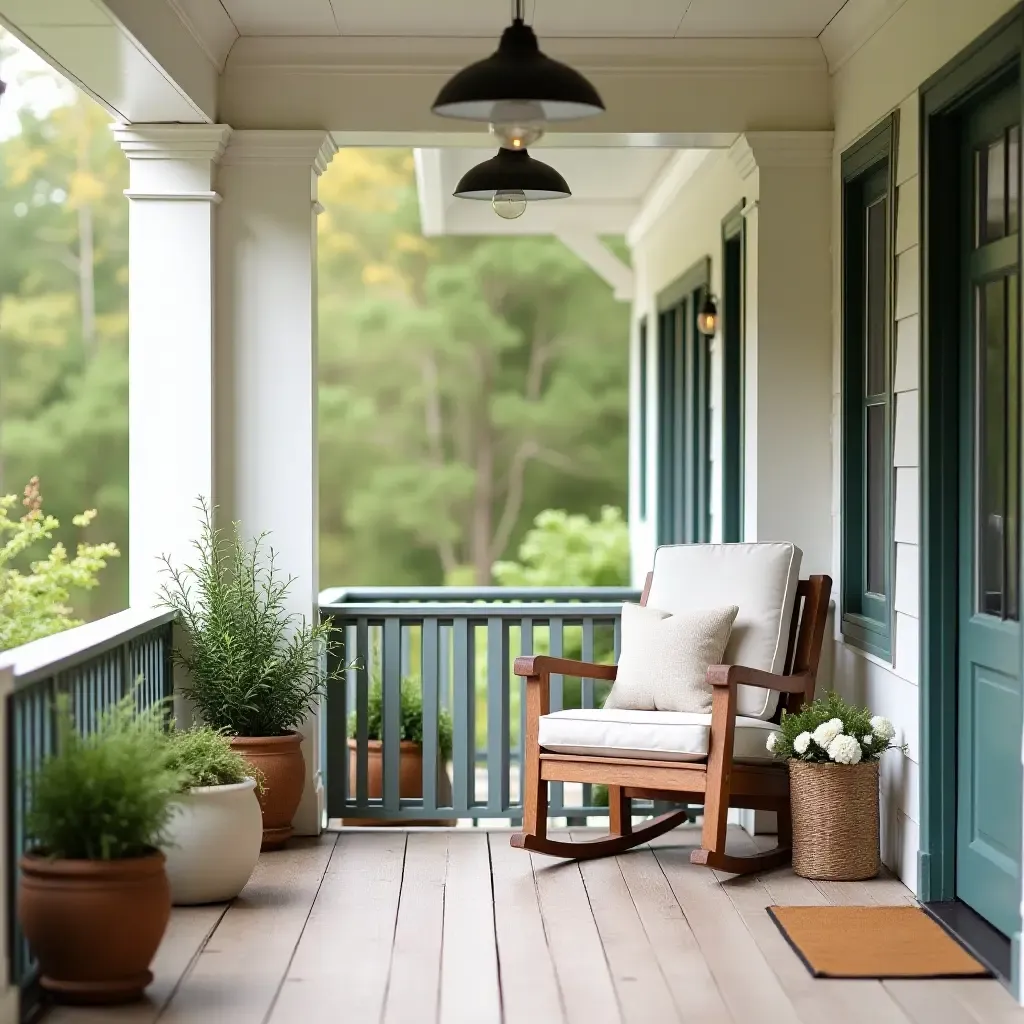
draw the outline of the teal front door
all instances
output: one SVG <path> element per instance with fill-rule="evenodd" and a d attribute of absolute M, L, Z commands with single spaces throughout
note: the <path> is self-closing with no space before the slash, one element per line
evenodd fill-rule
<path fill-rule="evenodd" d="M 1020 583 L 1021 425 L 1020 234 L 1020 140 L 1021 100 L 1018 82 L 971 106 L 962 120 L 961 311 L 958 626 L 956 876 L 957 895 L 1005 935 L 1020 932 L 1022 799 L 1022 644 Z"/>

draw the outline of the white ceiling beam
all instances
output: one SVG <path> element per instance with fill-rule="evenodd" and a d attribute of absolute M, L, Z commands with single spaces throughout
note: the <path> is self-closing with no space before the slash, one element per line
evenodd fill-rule
<path fill-rule="evenodd" d="M 606 102 L 607 114 L 566 125 L 564 134 L 602 132 L 649 136 L 735 134 L 751 128 L 805 130 L 831 128 L 827 67 L 816 39 L 682 39 L 551 39 L 545 46 L 552 56 L 568 61 L 592 80 Z M 434 118 L 429 109 L 435 94 L 453 73 L 494 47 L 481 40 L 447 38 L 241 37 L 230 50 L 220 85 L 220 116 L 237 128 L 324 128 L 358 141 L 360 133 L 439 132 L 481 134 L 480 125 Z"/>
<path fill-rule="evenodd" d="M 588 265 L 607 283 L 612 287 L 614 298 L 619 301 L 632 301 L 634 294 L 634 274 L 632 268 L 621 261 L 604 243 L 596 234 L 579 231 L 561 231 L 557 236 L 562 243 Z"/>
<path fill-rule="evenodd" d="M 218 69 L 165 0 L 64 0 L 58 5 L 33 0 L 0 0 L 0 22 L 60 73 L 83 88 L 119 120 L 140 123 L 181 122 L 212 123 L 216 118 Z"/>
<path fill-rule="evenodd" d="M 643 198 L 638 215 L 626 231 L 626 242 L 633 248 L 661 218 L 671 206 L 698 169 L 714 151 L 709 149 L 680 150 L 669 162 Z"/>

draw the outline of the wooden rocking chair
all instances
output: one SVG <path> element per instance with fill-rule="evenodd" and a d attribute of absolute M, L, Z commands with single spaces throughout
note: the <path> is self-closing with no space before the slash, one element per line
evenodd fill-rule
<path fill-rule="evenodd" d="M 813 697 L 833 581 L 823 574 L 799 581 L 799 550 L 791 545 L 690 545 L 660 548 L 640 602 L 655 607 L 674 613 L 672 587 L 658 586 L 665 574 L 688 567 L 698 596 L 684 591 L 683 604 L 694 608 L 736 603 L 741 608 L 726 653 L 727 662 L 737 649 L 756 653 L 770 613 L 755 622 L 745 619 L 743 581 L 729 583 L 730 562 L 755 554 L 754 577 L 747 566 L 747 581 L 777 599 L 777 642 L 768 661 L 777 671 L 741 664 L 711 665 L 706 679 L 713 689 L 711 714 L 686 718 L 703 720 L 704 747 L 677 743 L 677 748 L 651 752 L 650 724 L 681 718 L 675 712 L 565 712 L 550 715 L 549 684 L 552 673 L 614 681 L 617 667 L 539 655 L 516 658 L 514 673 L 526 679 L 524 831 L 511 836 L 511 846 L 572 860 L 620 854 L 674 828 L 687 820 L 687 809 L 668 812 L 633 830 L 629 811 L 633 797 L 704 805 L 701 848 L 691 852 L 691 862 L 738 874 L 765 870 L 790 862 L 792 835 L 788 769 L 772 761 L 764 742 L 784 709 L 795 711 Z M 548 784 L 554 781 L 606 784 L 609 792 L 609 836 L 580 844 L 547 838 Z M 724 852 L 729 807 L 776 811 L 778 819 L 778 847 L 756 856 L 736 857 Z M 561 736 L 559 743 L 543 737 L 557 726 L 591 735 Z M 767 573 L 786 577 L 776 581 L 758 575 L 758 558 Z M 757 719 L 736 716 L 749 714 L 751 707 L 764 713 Z M 618 741 L 608 742 L 609 729 L 618 730 Z"/>

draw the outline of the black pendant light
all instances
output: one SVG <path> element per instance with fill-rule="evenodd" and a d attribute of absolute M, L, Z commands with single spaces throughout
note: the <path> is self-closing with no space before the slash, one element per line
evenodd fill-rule
<path fill-rule="evenodd" d="M 552 166 L 532 158 L 526 149 L 516 150 L 501 148 L 494 157 L 471 168 L 460 180 L 453 194 L 457 198 L 491 202 L 496 213 L 505 219 L 514 219 L 524 213 L 527 202 L 567 198 L 572 194 L 565 180 Z"/>
<path fill-rule="evenodd" d="M 585 77 L 570 67 L 541 53 L 534 30 L 523 21 L 523 0 L 516 0 L 514 22 L 504 31 L 498 49 L 490 56 L 460 71 L 443 87 L 431 109 L 437 115 L 501 125 L 541 123 L 579 119 L 604 112 L 604 105 L 596 90 Z"/>

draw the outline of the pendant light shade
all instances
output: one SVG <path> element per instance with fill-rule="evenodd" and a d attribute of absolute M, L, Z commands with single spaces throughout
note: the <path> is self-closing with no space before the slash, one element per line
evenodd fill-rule
<path fill-rule="evenodd" d="M 533 29 L 518 15 L 503 34 L 497 51 L 487 58 L 471 65 L 456 74 L 441 90 L 432 108 L 436 115 L 501 125 L 513 123 L 552 122 L 578 119 L 602 113 L 605 107 L 598 93 L 585 77 L 570 67 L 543 54 Z"/>
<path fill-rule="evenodd" d="M 501 148 L 494 157 L 471 168 L 460 180 L 453 195 L 458 198 L 493 201 L 497 193 L 519 192 L 527 202 L 570 197 L 571 192 L 564 178 L 552 166 L 532 158 L 525 149 L 513 150 Z"/>

